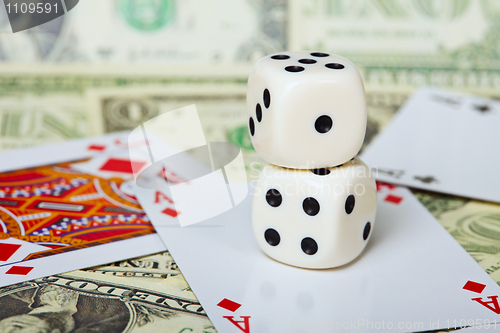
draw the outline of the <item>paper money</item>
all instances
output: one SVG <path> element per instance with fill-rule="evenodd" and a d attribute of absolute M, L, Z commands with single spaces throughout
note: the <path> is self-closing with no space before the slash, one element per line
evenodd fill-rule
<path fill-rule="evenodd" d="M 182 63 L 210 65 L 220 63 L 245 63 L 252 62 L 263 56 L 286 48 L 287 0 L 264 1 L 230 0 L 190 1 L 160 0 L 123 0 L 111 1 L 87 0 L 79 2 L 77 6 L 68 13 L 46 24 L 12 35 L 8 21 L 6 12 L 0 7 L 0 31 L 4 32 L 0 41 L 0 58 L 5 61 L 44 62 L 60 63 L 67 62 L 106 63 L 110 64 L 125 63 Z"/>
<path fill-rule="evenodd" d="M 495 281 L 500 285 L 500 205 L 492 203 L 428 192 L 420 191 L 414 191 L 414 193 L 419 199 L 439 221 L 462 246 Z"/>
<path fill-rule="evenodd" d="M 0 289 L 0 332 L 15 330 L 21 327 L 28 331 L 67 332 L 182 332 L 215 333 L 215 329 L 184 279 L 173 265 L 169 252 L 138 258 L 85 270 L 80 270 L 9 286 Z"/>
<path fill-rule="evenodd" d="M 5 149 L 18 148 L 32 145 L 36 143 L 48 143 L 66 139 L 70 139 L 99 134 L 94 128 L 88 125 L 88 118 L 82 105 L 82 99 L 75 95 L 52 94 L 47 96 L 39 96 L 29 95 L 13 97 L 0 98 L 0 149 Z"/>
<path fill-rule="evenodd" d="M 0 66 L 0 149 L 9 149 L 55 142 L 80 137 L 96 135 L 124 129 L 131 129 L 156 114 L 145 113 L 128 114 L 125 110 L 107 105 L 105 110 L 110 113 L 96 115 L 95 111 L 86 105 L 88 91 L 96 87 L 106 88 L 147 86 L 151 85 L 168 87 L 182 83 L 189 84 L 230 84 L 236 86 L 243 86 L 246 80 L 244 67 L 216 67 L 220 70 L 216 76 L 204 71 L 203 67 L 191 67 L 185 71 L 180 68 L 164 68 L 165 72 L 142 69 L 138 71 L 117 68 L 91 67 L 83 68 L 76 66 L 42 67 Z M 112 112 L 119 112 L 118 116 Z M 104 119 L 106 126 L 102 126 Z"/>
<path fill-rule="evenodd" d="M 378 0 L 372 1 L 352 0 L 322 0 L 312 1 L 290 0 L 289 45 L 291 49 L 311 49 L 328 51 L 343 55 L 352 61 L 361 69 L 366 86 L 379 87 L 416 88 L 425 85 L 447 87 L 481 94 L 488 91 L 492 94 L 500 88 L 500 57 L 497 51 L 500 44 L 498 17 L 500 17 L 500 7 L 497 1 L 487 0 L 428 1 L 424 0 Z"/>

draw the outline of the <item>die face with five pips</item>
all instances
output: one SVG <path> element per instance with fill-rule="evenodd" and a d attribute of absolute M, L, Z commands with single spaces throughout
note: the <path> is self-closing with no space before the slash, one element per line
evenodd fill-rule
<path fill-rule="evenodd" d="M 368 168 L 358 157 L 338 167 L 307 170 L 291 169 L 268 165 L 263 169 L 255 189 L 252 211 L 252 221 L 254 233 L 258 244 L 267 255 L 286 264 L 307 268 L 330 268 L 343 265 L 355 259 L 363 250 L 371 236 L 376 210 L 376 184 Z"/>
<path fill-rule="evenodd" d="M 350 61 L 340 56 L 326 53 L 301 51 L 299 52 L 285 52 L 264 57 L 255 65 L 248 79 L 247 104 L 249 133 L 255 150 L 267 162 L 284 167 L 308 169 L 336 166 L 348 161 L 356 155 L 361 147 L 365 134 L 367 117 L 365 96 L 363 83 L 358 70 Z"/>

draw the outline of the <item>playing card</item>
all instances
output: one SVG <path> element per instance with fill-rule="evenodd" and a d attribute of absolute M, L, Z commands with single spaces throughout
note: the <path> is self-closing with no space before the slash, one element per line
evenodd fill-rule
<path fill-rule="evenodd" d="M 484 200 L 500 202 L 500 177 L 496 176 L 500 158 L 500 151 L 497 146 L 500 141 L 500 132 L 497 127 L 500 122 L 500 102 L 455 92 L 426 88 L 416 92 L 398 112 L 392 121 L 361 155 L 362 160 L 370 166 L 378 180 L 434 191 Z"/>
<path fill-rule="evenodd" d="M 166 249 L 136 199 L 129 183 L 116 175 L 107 179 L 79 171 L 76 167 L 79 163 L 61 163 L 51 165 L 0 173 L 0 286 L 73 270 L 158 252 Z M 70 157 L 76 159 L 84 157 L 93 156 L 101 163 L 111 169 L 117 165 L 123 169 L 130 168 L 131 162 L 122 154 L 127 151 L 128 144 L 122 144 L 118 135 L 100 138 L 93 138 L 87 142 L 75 141 L 56 145 L 60 151 L 51 146 L 38 147 L 29 158 L 17 162 L 4 158 L 23 154 L 16 152 L 1 152 L 2 168 L 9 169 L 17 165 L 39 165 L 46 162 L 53 163 L 66 151 Z M 92 164 L 92 157 L 82 164 Z M 23 149 L 24 154 L 30 150 Z"/>
<path fill-rule="evenodd" d="M 125 132 L 118 132 L 95 137 L 90 137 L 66 141 L 52 144 L 26 148 L 2 151 L 0 155 L 1 160 L 0 165 L 0 172 L 10 171 L 66 162 L 82 160 L 90 157 L 103 156 L 128 156 L 128 150 L 129 146 L 137 146 L 144 145 L 146 142 L 128 142 L 129 131 Z"/>
<path fill-rule="evenodd" d="M 168 189 L 153 190 L 136 187 L 136 194 L 205 310 L 219 332 L 264 332 L 369 331 L 393 331 L 397 332 L 420 331 L 453 327 L 472 322 L 476 325 L 495 321 L 500 311 L 498 300 L 500 288 L 473 260 L 406 188 L 385 184 L 378 184 L 378 200 L 376 223 L 371 240 L 360 257 L 351 263 L 334 269 L 316 270 L 302 269 L 282 264 L 266 256 L 257 245 L 251 226 L 251 206 L 252 196 L 248 196 L 241 204 L 223 214 L 191 226 L 181 227 L 175 215 L 164 213 L 172 206 Z"/>

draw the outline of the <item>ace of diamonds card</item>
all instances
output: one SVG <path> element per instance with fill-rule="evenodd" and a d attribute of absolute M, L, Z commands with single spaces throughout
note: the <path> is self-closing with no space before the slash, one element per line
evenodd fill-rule
<path fill-rule="evenodd" d="M 268 257 L 259 247 L 254 237 L 250 215 L 252 198 L 248 196 L 242 203 L 226 213 L 186 227 L 181 227 L 177 217 L 169 217 L 164 212 L 165 207 L 169 207 L 169 189 L 151 190 L 135 186 L 136 194 L 200 302 L 218 331 L 232 333 L 295 332 L 415 332 L 478 325 L 498 330 L 500 288 L 419 202 L 408 189 L 388 184 L 377 183 L 377 214 L 370 242 L 360 256 L 349 264 L 331 269 L 303 269 L 282 264 Z"/>

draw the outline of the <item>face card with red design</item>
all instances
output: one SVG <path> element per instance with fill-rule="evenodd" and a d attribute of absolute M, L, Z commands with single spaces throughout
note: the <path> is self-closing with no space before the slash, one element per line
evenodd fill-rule
<path fill-rule="evenodd" d="M 223 332 L 264 332 L 383 331 L 406 332 L 448 328 L 464 322 L 494 322 L 498 317 L 494 295 L 500 295 L 500 288 L 464 250 L 407 189 L 388 184 L 378 184 L 377 214 L 370 241 L 360 257 L 345 266 L 320 270 L 302 269 L 282 264 L 266 256 L 257 245 L 251 223 L 251 196 L 230 211 L 194 225 L 181 227 L 174 216 L 166 216 L 158 206 L 167 207 L 169 203 L 152 191 L 135 186 L 136 195 L 154 223 L 160 225 L 157 230 L 218 331 Z M 469 280 L 485 286 L 480 288 L 464 287 Z"/>
<path fill-rule="evenodd" d="M 74 167 L 80 163 L 61 163 L 51 165 L 0 173 L 0 286 L 6 285 L 54 274 L 162 251 L 165 247 L 134 196 L 129 183 L 122 177 L 99 177 L 94 174 L 81 172 Z M 127 152 L 126 145 L 119 148 L 115 138 L 93 139 L 95 149 L 107 145 L 113 146 L 113 154 L 120 154 L 119 150 Z M 53 147 L 46 148 L 40 147 L 30 163 L 35 164 L 50 161 L 47 157 L 37 160 L 37 156 L 50 153 Z M 76 142 L 73 157 L 84 156 L 88 150 L 77 152 L 82 143 Z M 121 167 L 125 169 L 130 162 L 121 154 Z M 113 159 L 107 153 L 99 152 L 106 155 L 93 155 L 97 159 Z M 70 150 L 71 142 L 63 144 Z M 82 163 L 92 163 L 92 159 Z M 0 157 L 4 160 L 1 152 Z"/>
<path fill-rule="evenodd" d="M 500 202 L 500 179 L 497 175 L 500 162 L 500 150 L 498 146 L 500 135 L 498 128 L 500 121 L 500 103 L 497 101 L 467 94 L 439 89 L 423 88 L 412 95 L 387 126 L 361 154 L 361 159 L 374 170 L 378 180 L 438 192 L 490 201 Z"/>

